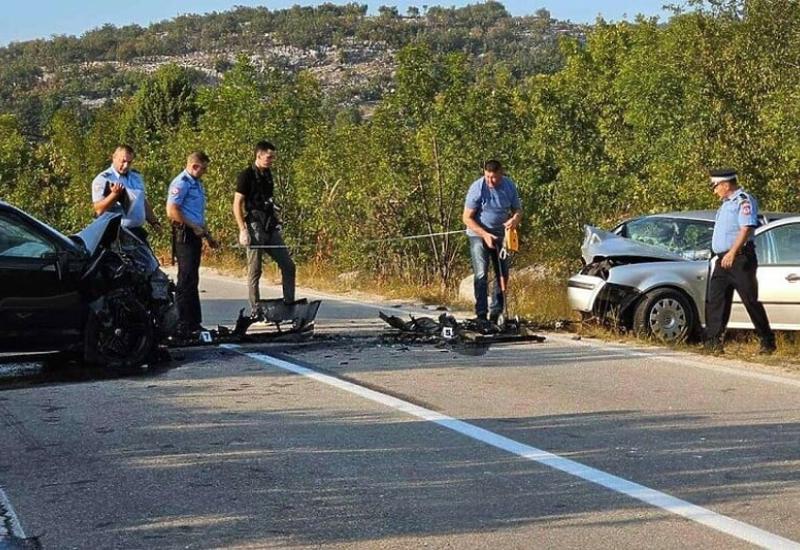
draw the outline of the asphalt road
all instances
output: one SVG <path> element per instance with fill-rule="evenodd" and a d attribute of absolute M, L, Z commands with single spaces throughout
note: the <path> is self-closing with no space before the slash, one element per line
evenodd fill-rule
<path fill-rule="evenodd" d="M 576 341 L 566 334 L 548 334 L 546 343 L 497 345 L 478 353 L 427 344 L 396 344 L 378 339 L 377 307 L 325 299 L 318 319 L 324 338 L 309 343 L 186 349 L 170 364 L 133 378 L 55 377 L 0 392 L 0 547 L 87 548 L 270 548 L 274 547 L 405 548 L 696 548 L 800 547 L 800 463 L 800 377 L 764 367 L 653 348 Z M 205 275 L 201 282 L 206 325 L 231 322 L 245 302 L 242 282 Z M 412 310 L 384 307 L 397 315 Z"/>

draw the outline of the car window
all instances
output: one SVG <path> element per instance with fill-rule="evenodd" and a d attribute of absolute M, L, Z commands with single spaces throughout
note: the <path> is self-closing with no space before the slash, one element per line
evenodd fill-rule
<path fill-rule="evenodd" d="M 777 227 L 768 231 L 762 233 L 756 237 L 756 248 L 760 265 L 800 265 L 800 223 L 794 223 Z"/>
<path fill-rule="evenodd" d="M 46 254 L 56 252 L 55 246 L 23 224 L 12 217 L 0 214 L 0 257 L 21 258 L 43 258 Z"/>
<path fill-rule="evenodd" d="M 680 254 L 689 259 L 699 259 L 710 253 L 713 230 L 713 221 L 691 220 L 676 218 L 652 217 L 645 217 L 626 223 L 622 235 L 639 242 L 663 248 Z"/>

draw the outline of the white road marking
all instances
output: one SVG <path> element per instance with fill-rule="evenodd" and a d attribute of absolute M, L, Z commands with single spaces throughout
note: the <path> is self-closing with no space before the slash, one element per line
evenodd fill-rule
<path fill-rule="evenodd" d="M 20 539 L 27 538 L 19 520 L 11 503 L 1 486 L 0 488 L 0 537 L 11 535 Z M 10 527 L 11 532 L 7 532 Z"/>
<path fill-rule="evenodd" d="M 410 415 L 433 423 L 494 447 L 585 480 L 742 540 L 765 548 L 784 549 L 800 549 L 799 543 L 653 489 L 546 451 L 524 444 L 471 424 L 356 384 L 314 371 L 310 369 L 266 354 L 242 351 L 240 346 L 233 344 L 220 346 L 258 361 L 318 381 Z"/>
<path fill-rule="evenodd" d="M 632 349 L 624 345 L 578 341 L 569 338 L 556 335 L 547 335 L 551 341 L 568 344 L 577 347 L 602 349 L 600 350 L 611 351 L 631 357 L 646 357 L 673 364 L 729 374 L 752 379 L 791 386 L 800 387 L 800 378 L 783 375 L 772 374 L 750 370 L 741 366 L 737 366 L 737 362 L 730 359 L 731 365 L 722 365 L 681 355 L 690 355 L 690 352 L 675 352 L 665 353 L 660 349 L 648 350 Z M 606 358 L 600 356 L 601 360 Z"/>

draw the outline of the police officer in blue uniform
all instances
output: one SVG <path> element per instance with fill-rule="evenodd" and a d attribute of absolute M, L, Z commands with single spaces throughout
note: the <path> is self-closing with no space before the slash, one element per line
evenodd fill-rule
<path fill-rule="evenodd" d="M 145 220 L 157 231 L 161 230 L 161 225 L 147 200 L 142 175 L 131 167 L 134 157 L 134 150 L 129 145 L 118 145 L 113 153 L 111 166 L 96 176 L 92 183 L 92 198 L 94 211 L 97 216 L 105 212 L 118 212 L 123 214 L 122 225 L 146 243 L 148 234 L 144 227 Z"/>
<path fill-rule="evenodd" d="M 500 277 L 508 278 L 509 270 L 508 259 L 499 257 L 499 252 L 504 236 L 505 230 L 518 227 L 522 216 L 521 203 L 515 183 L 504 175 L 501 163 L 496 160 L 489 160 L 484 165 L 484 175 L 471 184 L 466 196 L 462 220 L 467 227 L 474 278 L 475 310 L 478 321 L 486 321 L 489 313 L 489 321 L 496 322 L 504 307 L 504 297 L 500 284 Z M 488 302 L 488 274 L 490 261 L 493 263 L 496 277 L 491 305 Z"/>
<path fill-rule="evenodd" d="M 169 185 L 167 200 L 167 214 L 173 225 L 174 254 L 178 264 L 176 299 L 179 316 L 179 334 L 186 336 L 206 329 L 201 326 L 202 316 L 199 295 L 199 272 L 203 237 L 211 248 L 217 248 L 218 244 L 207 230 L 205 217 L 206 197 L 201 178 L 207 170 L 210 159 L 203 151 L 197 151 L 188 155 L 186 167 Z"/>
<path fill-rule="evenodd" d="M 754 230 L 757 225 L 758 205 L 756 199 L 739 187 L 736 170 L 731 169 L 721 169 L 710 172 L 711 189 L 723 201 L 717 212 L 712 239 L 713 263 L 713 272 L 709 280 L 706 301 L 706 325 L 705 348 L 713 352 L 723 352 L 724 332 L 730 317 L 734 289 L 738 292 L 760 339 L 760 353 L 769 354 L 775 351 L 775 338 L 770 326 L 764 307 L 758 300 L 758 286 L 756 275 L 758 264 L 753 238 Z"/>

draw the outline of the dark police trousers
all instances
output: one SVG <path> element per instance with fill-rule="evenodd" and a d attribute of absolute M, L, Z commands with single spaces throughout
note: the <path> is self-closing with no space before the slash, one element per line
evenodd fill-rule
<path fill-rule="evenodd" d="M 720 264 L 724 254 L 717 255 L 717 261 L 710 279 L 706 299 L 706 344 L 721 345 L 724 331 L 730 318 L 734 289 L 738 292 L 759 337 L 762 344 L 774 345 L 774 335 L 770 327 L 765 308 L 758 300 L 758 286 L 756 275 L 758 264 L 755 248 L 752 243 L 747 243 L 736 257 L 730 269 L 723 269 Z"/>
<path fill-rule="evenodd" d="M 176 300 L 179 316 L 179 325 L 182 330 L 195 330 L 200 326 L 202 318 L 199 294 L 199 271 L 202 248 L 202 238 L 195 235 L 189 227 L 177 225 L 175 237 L 175 255 L 178 265 Z"/>

